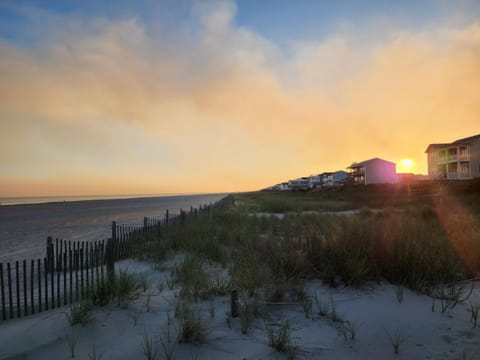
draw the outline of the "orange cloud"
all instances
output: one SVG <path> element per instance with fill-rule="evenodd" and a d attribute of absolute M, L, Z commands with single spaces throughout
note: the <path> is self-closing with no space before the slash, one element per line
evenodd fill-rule
<path fill-rule="evenodd" d="M 15 195 L 50 194 L 52 186 L 72 194 L 125 192 L 136 193 L 243 190 L 254 189 L 294 177 L 329 170 L 343 169 L 352 162 L 378 156 L 394 161 L 410 157 L 418 166 L 414 171 L 426 173 L 425 148 L 431 142 L 449 141 L 479 132 L 480 94 L 480 24 L 434 30 L 390 32 L 374 41 L 360 44 L 353 31 L 339 32 L 317 41 L 293 43 L 288 57 L 273 43 L 246 29 L 233 25 L 235 6 L 230 2 L 214 8 L 196 3 L 192 11 L 201 23 L 198 33 L 189 36 L 188 28 L 176 37 L 149 34 L 137 19 L 129 19 L 116 22 L 96 19 L 87 23 L 65 18 L 65 28 L 32 47 L 23 47 L 0 41 L 0 159 L 3 165 L 0 177 L 0 196 Z"/>

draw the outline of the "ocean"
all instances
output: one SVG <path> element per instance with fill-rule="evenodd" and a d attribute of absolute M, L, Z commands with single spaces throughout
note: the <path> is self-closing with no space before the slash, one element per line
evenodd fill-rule
<path fill-rule="evenodd" d="M 42 198 L 20 198 L 0 199 L 0 262 L 9 262 L 17 260 L 27 260 L 44 257 L 46 240 L 48 236 L 75 241 L 91 241 L 107 239 L 111 234 L 111 222 L 116 220 L 118 225 L 142 225 L 144 217 L 164 218 L 167 208 L 171 214 L 179 213 L 180 209 L 189 210 L 191 206 L 196 207 L 218 201 L 228 194 L 204 194 L 198 195 L 154 196 L 131 198 L 133 197 L 64 197 Z"/>

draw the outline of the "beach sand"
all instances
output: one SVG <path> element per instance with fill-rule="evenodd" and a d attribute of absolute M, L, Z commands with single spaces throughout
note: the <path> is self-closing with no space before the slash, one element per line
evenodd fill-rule
<path fill-rule="evenodd" d="M 331 306 L 333 298 L 337 315 L 357 328 L 354 340 L 344 338 L 339 328 L 341 323 L 333 321 L 331 316 L 318 316 L 315 302 L 312 308 L 314 318 L 307 318 L 301 304 L 262 304 L 262 317 L 253 319 L 247 335 L 242 333 L 239 317 L 226 320 L 230 307 L 230 296 L 216 297 L 205 301 L 191 302 L 192 307 L 199 309 L 206 328 L 204 342 L 200 344 L 179 344 L 172 335 L 179 327 L 174 315 L 178 292 L 178 288 L 158 287 L 169 275 L 176 259 L 172 259 L 159 271 L 147 262 L 125 261 L 118 264 L 118 268 L 128 269 L 146 277 L 151 288 L 123 308 L 112 304 L 92 310 L 91 319 L 87 325 L 70 326 L 66 315 L 70 308 L 66 307 L 28 317 L 0 323 L 0 359 L 71 359 L 66 338 L 76 337 L 75 359 L 92 359 L 93 347 L 103 360 L 114 359 L 144 359 L 143 346 L 145 334 L 152 338 L 158 350 L 157 359 L 166 358 L 160 342 L 172 351 L 175 359 L 282 359 L 288 356 L 269 347 L 266 325 L 290 323 L 294 357 L 300 359 L 480 359 L 480 328 L 473 328 L 467 302 L 441 314 L 439 302 L 432 313 L 432 298 L 387 284 L 371 284 L 360 289 L 344 288 L 330 288 L 317 281 L 306 282 L 305 286 L 311 294 L 315 293 L 320 301 Z M 394 338 L 397 333 L 401 341 L 398 354 L 394 354 L 389 334 Z M 480 301 L 480 287 L 477 282 L 471 298 Z M 166 329 L 170 328 L 172 342 L 168 345 Z"/>

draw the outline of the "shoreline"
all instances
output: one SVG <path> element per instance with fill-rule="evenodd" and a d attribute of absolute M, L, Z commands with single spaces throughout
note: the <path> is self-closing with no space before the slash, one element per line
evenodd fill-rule
<path fill-rule="evenodd" d="M 44 204 L 52 205 L 68 203 L 74 203 L 90 201 L 106 201 L 138 199 L 163 198 L 185 197 L 194 196 L 227 195 L 231 193 L 227 193 L 219 192 L 221 193 L 183 193 L 161 194 L 145 194 L 123 195 L 87 195 L 47 196 L 17 197 L 0 197 L 0 206 L 9 206 L 7 207 L 23 205 L 46 205 Z"/>

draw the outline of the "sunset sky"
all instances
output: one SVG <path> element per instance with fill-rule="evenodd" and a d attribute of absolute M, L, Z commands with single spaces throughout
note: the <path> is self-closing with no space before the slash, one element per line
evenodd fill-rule
<path fill-rule="evenodd" d="M 429 143 L 446 142 L 480 133 L 480 0 L 393 1 L 389 0 L 288 1 L 278 0 L 196 1 L 192 0 L 140 1 L 35 1 L 0 0 L 0 196 L 24 196 L 191 193 L 254 190 L 299 176 L 344 169 L 355 161 L 378 157 L 397 163 L 397 171 L 427 173 L 425 150 Z M 410 169 L 401 168 L 406 158 L 412 160 Z"/>

